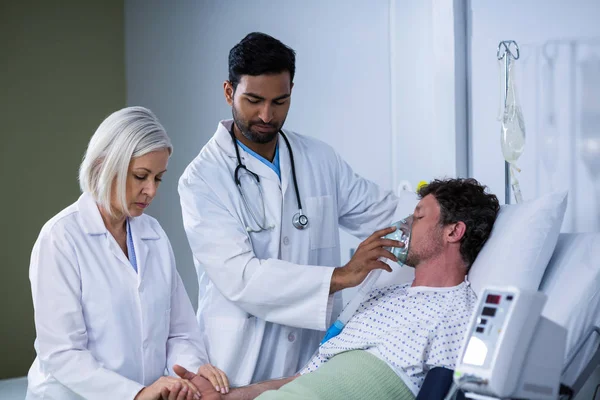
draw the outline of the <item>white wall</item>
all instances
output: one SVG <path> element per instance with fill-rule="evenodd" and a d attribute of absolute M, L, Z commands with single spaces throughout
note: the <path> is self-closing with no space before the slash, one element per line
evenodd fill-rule
<path fill-rule="evenodd" d="M 398 143 L 397 147 L 396 170 L 400 179 L 407 179 L 411 182 L 428 181 L 434 178 L 443 177 L 467 176 L 466 49 L 465 2 L 460 0 L 394 1 L 392 10 L 393 92 L 392 116 Z"/>
<path fill-rule="evenodd" d="M 285 127 L 307 135 L 315 136 L 333 145 L 358 173 L 373 180 L 384 187 L 391 188 L 391 126 L 390 103 L 389 4 L 387 0 L 365 1 L 358 0 L 312 1 L 183 1 L 179 2 L 128 0 L 126 4 L 126 60 L 128 105 L 141 104 L 155 110 L 172 138 L 175 151 L 159 195 L 149 211 L 159 220 L 171 238 L 181 274 L 194 305 L 197 299 L 197 283 L 191 255 L 182 225 L 176 183 L 183 170 L 213 134 L 219 120 L 230 118 L 231 112 L 223 97 L 222 84 L 227 77 L 227 59 L 230 48 L 251 31 L 261 31 L 271 34 L 297 51 L 297 69 L 292 105 Z M 349 235 L 343 235 L 342 242 L 346 258 L 350 247 L 356 244 Z"/>
<path fill-rule="evenodd" d="M 496 57 L 496 48 L 500 40 L 517 40 L 521 49 L 521 59 L 515 63 L 519 98 L 524 114 L 527 133 L 525 151 L 518 163 L 523 171 L 519 178 L 524 199 L 531 199 L 553 190 L 569 190 L 569 203 L 563 226 L 565 232 L 600 231 L 600 223 L 600 89 L 600 1 L 594 0 L 561 1 L 509 0 L 500 2 L 489 0 L 470 1 L 471 59 L 471 91 L 472 140 L 471 144 L 472 174 L 491 186 L 492 190 L 504 198 L 504 170 L 500 144 L 500 124 L 496 119 L 500 102 L 499 73 Z M 596 60 L 595 68 L 584 81 L 582 68 L 586 60 Z M 554 68 L 550 70 L 543 48 L 554 61 Z M 551 110 L 555 112 L 555 124 L 548 123 Z M 554 91 L 554 102 L 549 104 L 550 86 Z M 588 117 L 583 117 L 583 104 L 587 105 Z M 596 127 L 591 132 L 587 126 Z"/>

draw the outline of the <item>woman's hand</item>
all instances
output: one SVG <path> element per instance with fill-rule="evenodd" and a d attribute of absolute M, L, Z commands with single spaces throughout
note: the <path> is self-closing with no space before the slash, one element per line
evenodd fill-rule
<path fill-rule="evenodd" d="M 198 390 L 189 380 L 165 376 L 161 377 L 151 385 L 146 387 L 139 392 L 133 400 L 197 400 L 201 398 L 200 392 Z"/>
<path fill-rule="evenodd" d="M 174 365 L 173 370 L 177 375 L 183 379 L 186 379 L 192 382 L 200 391 L 202 396 L 202 400 L 219 400 L 224 399 L 220 392 L 215 391 L 215 388 L 211 382 L 207 379 L 194 373 L 187 370 L 185 368 L 178 365 Z"/>
<path fill-rule="evenodd" d="M 228 379 L 226 375 L 223 371 L 216 367 L 210 364 L 205 364 L 199 368 L 197 374 L 209 380 L 214 387 L 217 392 L 224 394 L 229 393 L 229 383 Z"/>

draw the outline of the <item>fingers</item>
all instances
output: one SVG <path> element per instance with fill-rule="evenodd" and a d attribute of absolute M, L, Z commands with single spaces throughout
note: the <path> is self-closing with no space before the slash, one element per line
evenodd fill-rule
<path fill-rule="evenodd" d="M 193 400 L 193 396 L 194 394 L 192 389 L 187 385 L 185 381 L 179 381 L 173 385 L 170 391 L 169 395 L 168 400 Z"/>
<path fill-rule="evenodd" d="M 392 272 L 392 268 L 387 264 L 381 261 L 376 261 L 374 262 L 369 264 L 369 268 L 371 268 L 371 270 L 377 269 L 381 269 L 385 270 L 389 272 Z"/>
<path fill-rule="evenodd" d="M 172 384 L 169 390 L 168 400 L 177 400 L 180 392 L 182 390 L 182 386 L 181 383 L 177 382 L 173 383 L 175 384 Z"/>
<path fill-rule="evenodd" d="M 379 248 L 379 249 L 372 252 L 376 255 L 375 259 L 380 260 L 378 259 L 384 258 L 388 259 L 392 261 L 397 262 L 398 260 L 396 256 L 394 254 L 387 250 L 383 248 Z"/>
<path fill-rule="evenodd" d="M 213 373 L 218 383 L 220 390 L 221 394 L 227 394 L 229 391 L 229 383 L 228 379 L 226 375 L 223 371 L 218 368 L 213 366 L 214 365 L 207 365 L 207 368 L 210 369 L 211 373 Z"/>
<path fill-rule="evenodd" d="M 229 386 L 230 388 L 229 382 L 227 376 L 224 371 L 220 370 L 220 369 L 215 367 L 215 368 L 220 375 L 221 375 L 222 381 L 225 387 L 225 393 L 229 393 Z"/>
<path fill-rule="evenodd" d="M 374 233 L 365 240 L 365 242 L 369 241 L 369 242 L 380 238 L 395 231 L 397 229 L 395 226 L 391 226 L 374 232 Z"/>
<path fill-rule="evenodd" d="M 220 373 L 223 371 L 221 371 L 212 365 L 208 365 L 209 368 L 215 377 L 215 378 L 218 383 L 218 385 L 222 394 L 226 394 L 226 389 L 228 385 L 225 384 L 225 380 L 223 379 L 223 375 Z"/>
<path fill-rule="evenodd" d="M 184 385 L 183 386 L 175 400 L 185 400 L 188 398 L 188 394 L 191 394 L 191 392 L 188 386 Z M 191 400 L 191 398 L 189 399 Z"/>
<path fill-rule="evenodd" d="M 190 399 L 195 398 L 195 399 L 199 399 L 201 394 L 199 390 L 193 383 L 188 380 L 183 379 L 185 380 L 180 381 L 189 388 L 188 392 L 189 394 L 188 396 Z"/>
<path fill-rule="evenodd" d="M 199 372 L 202 376 L 209 380 L 217 392 L 221 392 L 221 389 L 224 389 L 224 386 L 220 383 L 216 373 L 215 374 L 214 367 L 210 364 L 206 364 L 201 367 L 200 366 Z"/>
<path fill-rule="evenodd" d="M 402 248 L 404 247 L 404 243 L 396 240 L 379 238 L 371 242 L 367 245 L 365 246 L 365 250 L 367 251 L 380 247 L 397 247 Z"/>
<path fill-rule="evenodd" d="M 183 367 L 179 365 L 173 365 L 173 370 L 179 377 L 183 379 L 192 380 L 196 375 Z"/>
<path fill-rule="evenodd" d="M 379 239 L 388 234 L 396 230 L 396 229 L 395 225 L 391 227 L 385 228 L 377 231 L 370 235 L 369 237 L 359 244 L 357 250 L 368 245 L 375 240 Z"/>
<path fill-rule="evenodd" d="M 195 386 L 195 385 L 188 380 L 170 377 L 162 377 L 163 383 L 160 393 L 162 400 L 198 400 L 202 397 L 199 391 Z"/>
<path fill-rule="evenodd" d="M 374 242 L 366 247 L 364 251 L 356 258 L 354 258 L 354 262 L 367 262 L 375 260 L 379 258 L 386 258 L 392 261 L 397 262 L 397 257 L 387 248 L 394 247 L 393 245 L 401 244 L 401 242 L 390 240 L 383 240 L 383 239 L 377 242 Z M 402 245 L 397 247 L 402 247 L 403 243 Z"/>
<path fill-rule="evenodd" d="M 358 284 L 364 280 L 368 274 L 374 270 L 378 269 L 382 269 L 392 273 L 393 269 L 382 259 L 377 259 L 379 260 L 374 260 L 364 264 L 364 266 L 360 273 L 356 276 L 359 280 L 357 284 Z"/>

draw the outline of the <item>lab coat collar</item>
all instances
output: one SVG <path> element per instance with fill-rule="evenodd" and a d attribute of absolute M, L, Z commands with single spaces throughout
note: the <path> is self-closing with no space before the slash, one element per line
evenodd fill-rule
<path fill-rule="evenodd" d="M 86 233 L 90 235 L 99 235 L 109 233 L 105 225 L 97 205 L 91 194 L 86 192 L 81 195 L 77 202 L 77 206 L 80 213 L 83 228 Z M 160 239 L 160 234 L 151 226 L 148 218 L 142 218 L 138 217 L 130 219 L 130 225 L 133 233 L 141 239 L 144 240 L 155 240 Z"/>
<path fill-rule="evenodd" d="M 249 154 L 240 146 L 239 149 L 242 162 L 253 172 L 259 175 L 260 177 L 278 182 L 284 191 L 290 178 L 289 173 L 291 167 L 288 149 L 282 138 L 278 138 L 278 145 L 280 161 L 280 165 L 281 181 L 274 171 L 259 160 Z M 237 164 L 237 157 L 230 131 L 234 120 L 224 120 L 219 122 L 214 138 L 219 147 L 227 156 L 234 159 Z"/>
<path fill-rule="evenodd" d="M 227 156 L 232 158 L 236 158 L 236 154 L 235 150 L 231 136 L 229 132 L 231 128 L 233 123 L 232 119 L 228 120 L 223 120 L 219 122 L 214 138 L 218 145 Z M 243 149 L 240 149 L 243 154 Z"/>
<path fill-rule="evenodd" d="M 98 235 L 107 233 L 107 229 L 103 221 L 97 205 L 91 194 L 85 192 L 78 198 L 77 205 L 81 219 L 83 228 L 86 233 L 90 235 Z"/>

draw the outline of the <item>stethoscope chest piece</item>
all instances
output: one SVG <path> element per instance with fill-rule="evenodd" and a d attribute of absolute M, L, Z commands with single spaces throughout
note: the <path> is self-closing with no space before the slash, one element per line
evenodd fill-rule
<path fill-rule="evenodd" d="M 308 217 L 305 215 L 300 211 L 300 212 L 296 213 L 293 218 L 293 226 L 297 229 L 302 230 L 308 227 Z"/>

